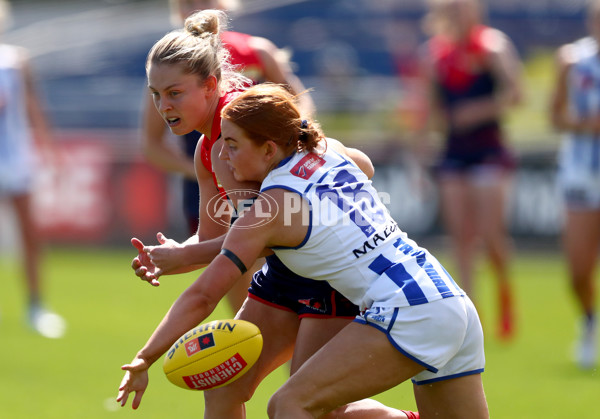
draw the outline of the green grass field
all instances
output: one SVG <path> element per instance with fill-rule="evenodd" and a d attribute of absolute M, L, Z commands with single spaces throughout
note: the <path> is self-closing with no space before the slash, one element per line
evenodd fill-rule
<path fill-rule="evenodd" d="M 203 395 L 172 386 L 163 375 L 160 361 L 151 370 L 149 388 L 138 411 L 118 407 L 114 400 L 121 377 L 120 365 L 129 361 L 150 334 L 172 302 L 195 275 L 164 278 L 159 288 L 152 288 L 136 279 L 128 266 L 135 252 L 128 249 L 62 249 L 49 250 L 44 264 L 48 285 L 48 299 L 51 306 L 68 320 L 69 328 L 65 339 L 49 340 L 37 336 L 24 327 L 24 305 L 18 265 L 6 258 L 0 258 L 2 285 L 0 296 L 0 417 L 8 419 L 51 418 L 61 419 L 202 417 Z M 570 351 L 575 332 L 576 313 L 566 287 L 564 266 L 559 253 L 520 253 L 515 260 L 514 273 L 520 322 L 518 336 L 512 343 L 501 343 L 493 335 L 493 283 L 485 267 L 480 270 L 479 291 L 481 295 L 483 320 L 487 335 L 486 346 L 487 366 L 483 377 L 492 418 L 580 418 L 598 418 L 597 402 L 600 386 L 598 371 L 579 371 L 570 360 Z M 286 368 L 280 368 L 263 383 L 248 406 L 248 418 L 264 418 L 268 396 L 285 380 Z M 411 384 L 405 383 L 399 387 L 377 396 L 377 400 L 399 408 L 415 409 Z M 225 306 L 220 306 L 210 319 L 231 317 Z"/>

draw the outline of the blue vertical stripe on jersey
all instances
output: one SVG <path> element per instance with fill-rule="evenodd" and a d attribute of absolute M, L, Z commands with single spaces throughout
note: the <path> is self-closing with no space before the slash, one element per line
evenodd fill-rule
<path fill-rule="evenodd" d="M 426 253 L 422 250 L 414 253 L 415 249 L 409 244 L 405 242 L 402 238 L 398 238 L 394 243 L 394 246 L 407 255 L 411 254 L 416 257 L 417 262 L 420 267 L 423 268 L 438 290 L 443 298 L 450 297 L 454 295 L 453 291 L 449 289 L 445 281 L 433 266 L 426 258 Z M 444 269 L 444 274 L 451 280 L 454 285 L 456 285 L 449 274 Z"/>
<path fill-rule="evenodd" d="M 458 295 L 464 296 L 464 295 L 461 289 L 444 267 L 443 265 L 440 265 L 441 268 L 448 279 L 452 285 L 456 288 L 457 292 L 461 291 L 460 292 Z"/>
<path fill-rule="evenodd" d="M 443 298 L 452 297 L 454 294 L 448 287 L 444 280 L 429 261 L 427 261 L 425 252 L 421 251 L 416 256 L 417 264 L 423 268 L 430 278 L 438 290 L 440 294 Z"/>
<path fill-rule="evenodd" d="M 427 303 L 428 301 L 415 279 L 409 274 L 401 263 L 394 263 L 382 255 L 380 255 L 369 265 L 369 269 L 381 275 L 385 274 L 389 278 L 402 290 L 410 306 Z"/>

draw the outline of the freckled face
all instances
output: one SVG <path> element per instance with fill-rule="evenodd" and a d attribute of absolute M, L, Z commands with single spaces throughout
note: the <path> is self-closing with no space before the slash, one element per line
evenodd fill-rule
<path fill-rule="evenodd" d="M 258 146 L 248 138 L 243 130 L 235 124 L 223 118 L 221 124 L 221 132 L 224 143 L 219 156 L 223 160 L 225 160 L 232 171 L 236 181 L 251 181 L 262 182 L 268 172 L 269 168 L 265 156 L 265 145 Z"/>
<path fill-rule="evenodd" d="M 205 84 L 201 82 L 197 76 L 183 72 L 180 65 L 172 64 L 152 64 L 148 71 L 148 85 L 155 107 L 167 124 L 173 134 L 183 135 L 195 130 L 202 131 L 212 120 L 209 98 Z"/>

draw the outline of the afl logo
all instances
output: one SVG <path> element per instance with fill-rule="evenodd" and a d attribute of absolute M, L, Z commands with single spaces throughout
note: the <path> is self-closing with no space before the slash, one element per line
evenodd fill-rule
<path fill-rule="evenodd" d="M 260 191 L 244 189 L 228 190 L 226 201 L 222 196 L 217 194 L 210 199 L 207 204 L 207 209 L 209 217 L 215 222 L 221 225 L 228 227 L 236 220 L 241 217 L 252 208 L 251 222 L 246 222 L 236 225 L 240 228 L 254 228 L 271 222 L 279 210 L 279 205 L 273 198 L 267 195 L 260 195 Z M 233 205 L 236 204 L 237 208 Z"/>

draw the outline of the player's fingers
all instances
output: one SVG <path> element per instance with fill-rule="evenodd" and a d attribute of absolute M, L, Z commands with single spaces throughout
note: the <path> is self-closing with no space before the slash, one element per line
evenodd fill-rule
<path fill-rule="evenodd" d="M 129 391 L 126 389 L 128 381 L 130 375 L 129 372 L 126 372 L 119 386 L 119 391 L 116 400 L 117 402 L 121 402 L 121 406 L 124 406 L 126 404 L 128 397 Z M 125 365 L 120 368 L 124 369 Z"/>
<path fill-rule="evenodd" d="M 164 244 L 167 239 L 166 238 L 163 234 L 162 232 L 158 232 L 157 235 L 157 239 L 160 244 Z"/>
<path fill-rule="evenodd" d="M 140 268 L 142 265 L 140 259 L 137 257 L 135 257 L 132 261 L 131 266 L 134 270 Z"/>
<path fill-rule="evenodd" d="M 119 392 L 119 393 L 116 400 L 118 402 L 120 402 L 121 407 L 125 406 L 127 401 L 129 392 L 124 390 L 123 390 Z"/>
<path fill-rule="evenodd" d="M 142 266 L 137 269 L 135 269 L 135 275 L 141 278 L 143 280 L 147 273 L 147 268 L 144 266 Z"/>
<path fill-rule="evenodd" d="M 137 238 L 133 238 L 131 239 L 131 243 L 139 252 L 143 251 L 144 246 L 142 242 L 138 239 Z"/>
<path fill-rule="evenodd" d="M 155 276 L 151 274 L 147 274 L 144 278 L 141 278 L 150 284 L 154 286 L 156 286 L 160 285 Z"/>
<path fill-rule="evenodd" d="M 142 397 L 144 393 L 144 390 L 137 390 L 134 398 L 132 402 L 132 407 L 133 409 L 137 409 L 139 406 L 141 402 Z"/>

